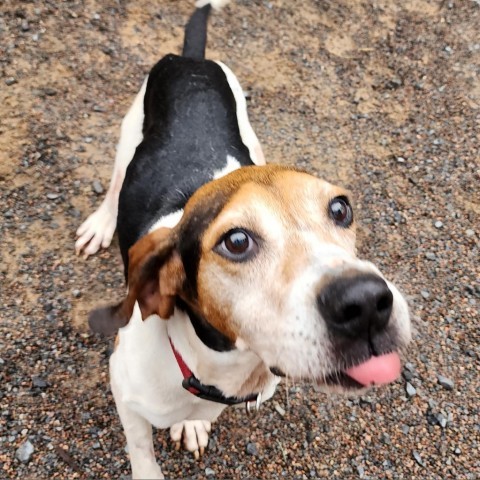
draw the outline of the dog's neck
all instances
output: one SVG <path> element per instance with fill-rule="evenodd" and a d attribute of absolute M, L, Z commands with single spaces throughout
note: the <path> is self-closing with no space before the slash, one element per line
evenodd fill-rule
<path fill-rule="evenodd" d="M 225 351 L 217 351 L 207 346 L 198 336 L 187 313 L 177 308 L 174 314 L 167 322 L 167 331 L 176 349 L 181 355 L 186 364 L 196 377 L 205 385 L 213 385 L 223 392 L 225 396 L 243 397 L 253 393 L 262 392 L 267 385 L 272 382 L 273 376 L 263 362 L 254 352 L 235 348 Z"/>

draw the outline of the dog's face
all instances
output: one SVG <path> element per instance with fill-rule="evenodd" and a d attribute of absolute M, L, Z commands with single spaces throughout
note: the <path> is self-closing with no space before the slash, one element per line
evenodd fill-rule
<path fill-rule="evenodd" d="M 276 166 L 243 168 L 202 187 L 188 202 L 179 225 L 172 230 L 162 229 L 143 238 L 130 251 L 129 297 L 115 310 L 125 316 L 138 299 L 144 317 L 154 312 L 167 319 L 179 297 L 213 327 L 231 340 L 237 348 L 254 350 L 271 370 L 295 378 L 309 378 L 321 384 L 351 388 L 393 380 L 392 373 L 378 372 L 379 357 L 388 370 L 398 370 L 398 356 L 391 354 L 405 346 L 410 338 L 410 324 L 406 302 L 396 288 L 385 280 L 375 266 L 355 257 L 355 225 L 348 192 L 303 172 Z"/>

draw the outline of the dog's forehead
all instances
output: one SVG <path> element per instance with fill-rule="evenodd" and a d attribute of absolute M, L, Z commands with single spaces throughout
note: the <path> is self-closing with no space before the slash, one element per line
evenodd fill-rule
<path fill-rule="evenodd" d="M 247 210 L 257 204 L 261 203 L 271 208 L 276 214 L 295 219 L 303 219 L 317 215 L 319 210 L 325 211 L 329 201 L 336 196 L 347 195 L 347 191 L 307 173 L 296 169 L 275 165 L 259 167 L 248 167 L 237 170 L 226 176 L 205 185 L 194 194 L 186 206 L 183 221 L 187 223 L 201 223 L 205 227 L 205 222 L 210 223 L 220 214 L 228 210 L 243 209 Z"/>

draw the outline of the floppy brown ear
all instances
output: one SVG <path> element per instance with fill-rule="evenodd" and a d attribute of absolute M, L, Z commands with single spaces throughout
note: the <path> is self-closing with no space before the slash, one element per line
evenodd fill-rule
<path fill-rule="evenodd" d="M 107 335 L 112 335 L 120 328 L 126 325 L 131 318 L 136 300 L 138 301 L 143 319 L 155 313 L 164 319 L 168 319 L 173 313 L 176 295 L 180 292 L 184 281 L 185 274 L 180 256 L 175 249 L 176 236 L 173 230 L 168 228 L 161 228 L 144 236 L 129 249 L 129 259 L 128 292 L 126 297 L 120 304 L 97 309 L 91 312 L 89 318 L 89 325 L 93 331 Z"/>

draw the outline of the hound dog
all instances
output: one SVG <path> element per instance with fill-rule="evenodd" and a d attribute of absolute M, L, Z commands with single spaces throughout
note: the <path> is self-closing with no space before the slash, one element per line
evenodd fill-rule
<path fill-rule="evenodd" d="M 205 60 L 206 28 L 211 6 L 221 3 L 212 1 L 196 9 L 186 28 L 182 56 L 167 55 L 154 66 L 122 123 L 113 176 L 107 196 L 100 208 L 79 228 L 76 249 L 87 256 L 108 245 L 116 226 L 129 290 L 121 303 L 92 311 L 89 322 L 93 331 L 117 335 L 110 363 L 111 388 L 126 436 L 134 479 L 164 478 L 154 455 L 151 426 L 170 429 L 171 438 L 199 456 L 207 446 L 211 424 L 228 404 L 245 403 L 253 409 L 272 395 L 281 376 L 310 380 L 329 390 L 354 390 L 395 380 L 400 372 L 399 350 L 410 340 L 410 324 L 407 303 L 394 285 L 387 281 L 373 264 L 356 258 L 354 219 L 348 191 L 294 168 L 264 164 L 262 149 L 248 119 L 245 99 L 236 76 L 222 63 Z"/>

